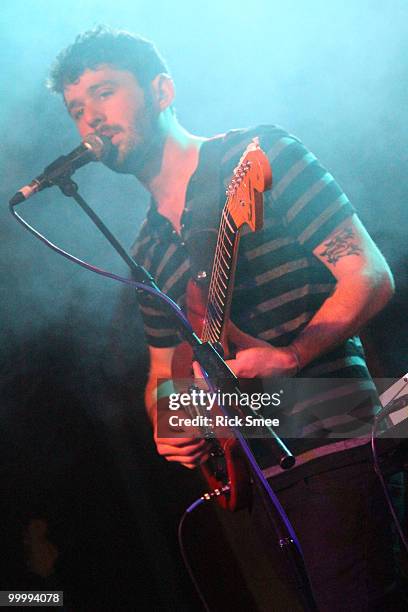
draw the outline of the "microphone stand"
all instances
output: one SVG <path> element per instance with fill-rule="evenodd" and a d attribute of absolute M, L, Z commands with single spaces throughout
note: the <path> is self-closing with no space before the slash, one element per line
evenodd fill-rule
<path fill-rule="evenodd" d="M 211 391 L 231 392 L 240 393 L 237 379 L 211 342 L 202 342 L 192 328 L 190 323 L 179 306 L 159 289 L 152 276 L 141 266 L 134 261 L 99 217 L 89 206 L 78 192 L 78 187 L 69 174 L 58 178 L 55 183 L 67 197 L 72 197 L 103 234 L 130 269 L 134 281 L 128 281 L 139 293 L 148 293 L 152 299 L 159 299 L 166 312 L 176 325 L 182 338 L 189 343 L 193 350 L 195 358 L 201 366 L 206 381 Z M 263 474 L 246 440 L 238 428 L 231 424 L 230 428 L 239 443 L 251 469 L 255 485 L 259 490 L 264 508 L 270 524 L 278 539 L 279 545 L 295 579 L 296 590 L 305 612 L 317 612 L 317 606 L 314 599 L 300 544 L 292 526 L 279 500 Z M 285 469 L 293 466 L 295 462 L 294 456 L 272 428 L 268 428 L 278 452 L 281 466 Z M 11 213 L 27 228 L 29 227 L 13 210 L 15 203 L 10 202 Z M 233 415 L 226 406 L 219 406 L 224 415 L 230 419 Z M 54 250 L 62 254 L 61 250 L 54 246 Z M 38 233 L 31 228 L 32 233 L 38 237 Z M 98 270 L 86 264 L 89 269 Z M 70 256 L 71 259 L 79 263 L 76 259 Z M 113 279 L 117 276 L 109 274 Z"/>

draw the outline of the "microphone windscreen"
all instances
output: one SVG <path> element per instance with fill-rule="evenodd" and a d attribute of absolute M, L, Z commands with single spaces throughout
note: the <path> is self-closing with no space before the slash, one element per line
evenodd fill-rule
<path fill-rule="evenodd" d="M 83 141 L 84 145 L 91 150 L 97 161 L 102 161 L 108 156 L 110 151 L 112 147 L 112 144 L 109 138 L 105 136 L 102 136 L 91 133 L 86 136 Z"/>

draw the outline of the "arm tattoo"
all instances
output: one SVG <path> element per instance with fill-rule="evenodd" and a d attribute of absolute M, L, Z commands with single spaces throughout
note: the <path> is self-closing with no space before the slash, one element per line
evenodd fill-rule
<path fill-rule="evenodd" d="M 352 229 L 341 229 L 329 241 L 325 243 L 325 249 L 320 254 L 320 256 L 326 258 L 328 263 L 334 265 L 338 262 L 340 258 L 351 255 L 358 255 L 363 251 L 358 245 L 355 240 Z"/>

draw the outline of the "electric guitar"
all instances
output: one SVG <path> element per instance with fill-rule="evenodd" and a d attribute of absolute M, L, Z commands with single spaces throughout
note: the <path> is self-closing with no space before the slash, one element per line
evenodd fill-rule
<path fill-rule="evenodd" d="M 236 168 L 226 192 L 227 198 L 222 212 L 209 286 L 204 286 L 199 279 L 190 279 L 187 288 L 187 313 L 194 330 L 204 342 L 208 341 L 222 346 L 225 358 L 230 355 L 228 340 L 228 326 L 241 228 L 246 224 L 253 231 L 257 231 L 263 227 L 263 192 L 271 188 L 272 176 L 269 162 L 256 137 L 247 147 Z M 248 469 L 239 445 L 234 437 L 212 440 L 211 458 L 200 467 L 218 502 L 223 508 L 234 511 L 247 505 L 250 494 L 250 482 Z M 191 348 L 186 342 L 177 347 L 172 364 L 172 379 L 191 378 L 193 356 Z M 202 432 L 206 437 L 210 432 Z"/>

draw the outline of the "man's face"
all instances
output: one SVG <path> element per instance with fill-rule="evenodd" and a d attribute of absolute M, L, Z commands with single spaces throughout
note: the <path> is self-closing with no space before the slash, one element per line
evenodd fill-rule
<path fill-rule="evenodd" d="M 157 115 L 154 111 L 151 98 L 145 93 L 132 73 L 109 65 L 102 65 L 93 70 L 87 68 L 77 81 L 64 87 L 64 97 L 67 108 L 75 122 L 82 139 L 91 132 L 109 137 L 113 145 L 111 153 L 105 163 L 111 168 L 119 172 L 136 173 L 142 169 L 158 136 Z"/>

